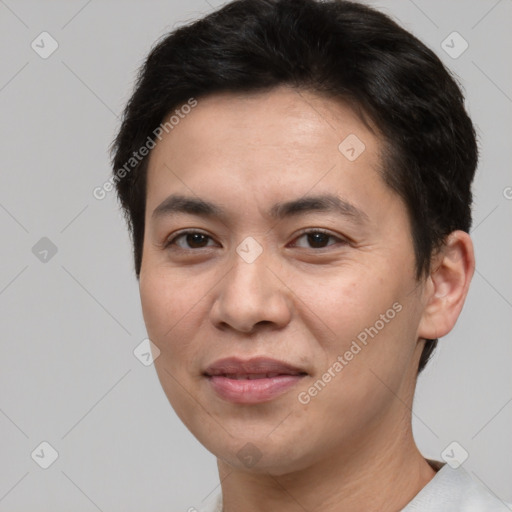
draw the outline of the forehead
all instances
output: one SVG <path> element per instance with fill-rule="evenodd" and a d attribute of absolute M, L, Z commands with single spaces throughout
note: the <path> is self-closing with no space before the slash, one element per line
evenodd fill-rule
<path fill-rule="evenodd" d="M 358 133 L 370 146 L 377 141 L 374 130 L 364 123 L 354 109 L 342 100 L 326 97 L 310 91 L 283 86 L 265 92 L 241 93 L 221 92 L 197 99 L 197 105 L 186 115 L 174 118 L 178 123 L 162 138 L 176 147 L 185 138 L 190 145 L 196 141 L 211 147 L 232 140 L 244 139 L 246 146 L 275 144 L 285 148 L 288 143 L 300 143 L 300 149 L 314 148 L 319 142 L 337 145 L 348 133 Z"/>
<path fill-rule="evenodd" d="M 154 207 L 168 195 L 170 190 L 201 195 L 219 190 L 222 183 L 227 191 L 258 190 L 272 200 L 276 192 L 295 191 L 295 195 L 305 193 L 313 187 L 324 187 L 323 192 L 331 191 L 337 180 L 366 185 L 377 176 L 380 168 L 380 140 L 373 130 L 366 125 L 351 107 L 341 101 L 320 96 L 312 92 L 283 87 L 269 91 L 247 94 L 221 93 L 198 99 L 197 105 L 163 136 L 151 153 L 148 168 L 148 207 Z"/>

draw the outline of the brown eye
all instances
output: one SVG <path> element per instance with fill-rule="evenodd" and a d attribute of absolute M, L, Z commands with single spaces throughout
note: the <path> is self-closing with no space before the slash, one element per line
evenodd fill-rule
<path fill-rule="evenodd" d="M 172 239 L 166 244 L 166 248 L 172 245 L 177 245 L 180 249 L 191 250 L 196 249 L 200 249 L 208 246 L 208 242 L 212 238 L 203 233 L 195 231 L 186 231 L 188 232 L 183 232 Z M 178 241 L 183 241 L 179 244 Z"/>
<path fill-rule="evenodd" d="M 323 233 L 317 232 L 319 233 L 309 233 L 306 235 L 308 242 L 309 243 L 315 248 L 323 247 L 327 245 L 329 240 L 330 236 Z"/>
<path fill-rule="evenodd" d="M 308 245 L 301 245 L 296 242 L 293 244 L 296 246 L 305 248 L 320 249 L 327 247 L 336 243 L 336 241 L 343 243 L 347 243 L 344 240 L 329 233 L 324 231 L 318 230 L 311 230 L 302 233 L 296 240 L 301 240 L 299 239 L 305 238 Z M 331 243 L 329 242 L 330 239 L 335 241 Z"/>

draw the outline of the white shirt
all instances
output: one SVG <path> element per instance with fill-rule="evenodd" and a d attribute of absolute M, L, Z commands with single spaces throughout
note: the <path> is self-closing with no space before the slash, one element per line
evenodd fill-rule
<path fill-rule="evenodd" d="M 453 470 L 448 464 L 433 460 L 427 459 L 428 463 L 437 470 L 435 477 L 399 512 L 512 512 L 512 503 L 506 503 L 496 496 L 481 483 L 475 479 L 461 466 Z M 200 512 L 222 512 L 222 494 L 218 492 Z"/>

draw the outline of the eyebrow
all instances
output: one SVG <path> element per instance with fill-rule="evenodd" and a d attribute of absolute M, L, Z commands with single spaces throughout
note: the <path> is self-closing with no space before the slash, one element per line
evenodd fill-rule
<path fill-rule="evenodd" d="M 323 195 L 306 196 L 293 200 L 274 204 L 269 211 L 269 216 L 277 220 L 317 211 L 329 213 L 336 213 L 346 217 L 358 224 L 369 222 L 369 218 L 367 214 L 349 202 L 333 194 L 321 194 Z M 196 197 L 172 194 L 153 210 L 152 218 L 157 219 L 180 213 L 202 216 L 209 218 L 218 218 L 227 217 L 226 211 L 219 205 Z"/>

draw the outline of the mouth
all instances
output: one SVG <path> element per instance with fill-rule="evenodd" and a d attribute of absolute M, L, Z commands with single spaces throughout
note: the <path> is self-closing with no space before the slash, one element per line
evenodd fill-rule
<path fill-rule="evenodd" d="M 277 373 L 265 373 L 243 374 L 237 373 L 239 374 L 229 374 L 207 375 L 208 376 L 220 376 L 236 380 L 246 380 L 265 379 L 278 377 L 288 375 L 295 375 L 295 374 Z M 306 375 L 304 374 L 297 374 L 298 375 Z"/>
<path fill-rule="evenodd" d="M 217 361 L 208 367 L 203 373 L 215 393 L 221 398 L 229 402 L 240 404 L 252 404 L 270 401 L 276 398 L 292 388 L 303 378 L 308 375 L 304 369 L 285 362 L 267 358 L 254 358 L 246 361 L 236 358 L 228 358 Z"/>

